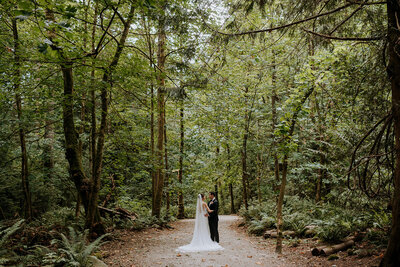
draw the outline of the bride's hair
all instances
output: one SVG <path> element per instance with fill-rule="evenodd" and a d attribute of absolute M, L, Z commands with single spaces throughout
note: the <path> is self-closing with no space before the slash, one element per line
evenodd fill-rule
<path fill-rule="evenodd" d="M 200 194 L 202 199 L 203 197 L 204 199 L 204 194 L 203 193 Z"/>

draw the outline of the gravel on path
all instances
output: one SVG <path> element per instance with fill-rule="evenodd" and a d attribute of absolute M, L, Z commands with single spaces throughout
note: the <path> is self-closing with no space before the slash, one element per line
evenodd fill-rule
<path fill-rule="evenodd" d="M 268 266 L 269 267 L 290 267 L 295 265 L 283 257 L 279 257 L 272 249 L 254 240 L 250 237 L 242 230 L 238 229 L 237 225 L 241 218 L 234 215 L 219 215 L 219 222 L 220 245 L 225 249 L 221 251 L 209 252 L 179 253 L 174 249 L 191 242 L 194 225 L 194 220 L 190 219 L 180 220 L 172 224 L 173 229 L 150 229 L 139 232 L 131 232 L 127 231 L 122 234 L 119 241 L 110 243 L 102 249 L 110 253 L 104 260 L 109 266 L 166 266 L 171 267 L 175 266 L 234 267 Z"/>

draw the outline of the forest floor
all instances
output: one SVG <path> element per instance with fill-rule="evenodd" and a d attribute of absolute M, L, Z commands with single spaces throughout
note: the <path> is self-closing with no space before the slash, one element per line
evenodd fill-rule
<path fill-rule="evenodd" d="M 299 266 L 335 266 L 339 267 L 346 266 L 378 266 L 380 257 L 375 255 L 359 259 L 355 256 L 347 256 L 346 252 L 338 253 L 339 259 L 330 261 L 325 257 L 316 257 L 311 255 L 311 248 L 314 241 L 310 239 L 304 240 L 296 247 L 292 247 L 288 244 L 284 244 L 282 255 L 278 255 L 274 252 L 275 246 L 275 240 L 271 239 L 265 240 L 261 237 L 249 236 L 243 227 L 237 227 L 242 220 L 239 216 L 220 215 L 219 227 L 220 239 L 220 245 L 224 247 L 224 251 L 211 252 L 179 253 L 174 250 L 178 247 L 190 243 L 194 225 L 194 219 L 179 220 L 171 224 L 172 229 L 161 229 L 153 228 L 140 231 L 131 231 L 125 230 L 116 232 L 115 240 L 104 245 L 101 250 L 101 257 L 108 266 L 162 266 L 166 267 L 181 266 L 227 267 L 244 266 L 266 266 L 271 267 L 280 266 L 284 267 Z"/>

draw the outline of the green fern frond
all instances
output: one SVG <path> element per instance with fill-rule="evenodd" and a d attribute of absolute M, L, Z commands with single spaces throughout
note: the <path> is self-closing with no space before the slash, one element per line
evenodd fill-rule
<path fill-rule="evenodd" d="M 6 242 L 7 242 L 8 238 L 18 230 L 20 229 L 22 225 L 25 221 L 23 218 L 22 220 L 20 220 L 10 227 L 4 230 L 0 233 L 2 236 L 0 240 L 0 247 L 3 247 Z"/>

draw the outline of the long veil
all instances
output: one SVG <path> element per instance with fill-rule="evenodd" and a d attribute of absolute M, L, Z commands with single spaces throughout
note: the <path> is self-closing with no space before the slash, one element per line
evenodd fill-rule
<path fill-rule="evenodd" d="M 202 198 L 201 194 L 198 194 L 196 208 L 195 222 L 195 226 L 192 241 L 193 241 L 199 236 L 200 232 L 200 219 L 202 218 L 201 216 L 203 215 L 202 210 Z"/>

